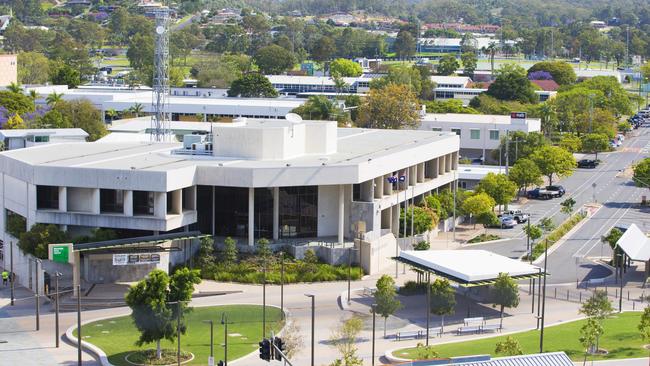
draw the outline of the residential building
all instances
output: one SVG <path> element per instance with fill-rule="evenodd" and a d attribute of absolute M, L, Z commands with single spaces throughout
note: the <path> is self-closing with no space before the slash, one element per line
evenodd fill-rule
<path fill-rule="evenodd" d="M 0 130 L 0 141 L 3 142 L 5 151 L 46 144 L 72 142 L 84 142 L 89 135 L 82 128 L 61 128 L 59 129 L 4 129 Z"/>
<path fill-rule="evenodd" d="M 513 113 L 509 115 L 437 114 L 426 113 L 421 121 L 420 129 L 428 131 L 449 132 L 455 132 L 460 138 L 460 153 L 462 157 L 479 158 L 490 160 L 491 151 L 499 148 L 500 142 L 509 132 L 517 131 L 530 132 L 539 132 L 541 128 L 541 119 L 528 118 L 526 113 Z"/>
<path fill-rule="evenodd" d="M 459 137 L 452 133 L 410 130 L 380 130 L 337 127 L 334 121 L 301 121 L 294 116 L 292 120 L 239 119 L 231 123 L 215 123 L 209 135 L 186 135 L 182 142 L 143 143 L 122 141 L 54 144 L 0 153 L 0 172 L 3 183 L 0 193 L 0 205 L 5 217 L 23 216 L 27 228 L 37 223 L 55 224 L 71 233 L 84 234 L 95 228 L 109 228 L 117 230 L 123 238 L 197 231 L 220 238 L 231 236 L 250 249 L 258 238 L 267 238 L 279 246 L 289 246 L 298 257 L 308 248 L 317 248 L 323 259 L 335 263 L 346 263 L 352 244 L 359 248 L 358 259 L 367 273 L 376 273 L 383 268 L 394 265 L 390 258 L 397 248 L 400 208 L 406 199 L 422 200 L 424 195 L 453 183 L 458 159 Z M 81 252 L 82 276 L 89 282 L 126 278 L 98 254 Z M 6 220 L 0 220 L 0 234 L 6 245 L 17 240 L 7 232 Z M 125 248 L 116 245 L 111 253 L 120 253 Z M 106 268 L 107 273 L 97 273 L 95 268 Z"/>
<path fill-rule="evenodd" d="M 17 83 L 17 55 L 13 54 L 0 54 L 0 87 L 8 86 L 12 83 Z"/>

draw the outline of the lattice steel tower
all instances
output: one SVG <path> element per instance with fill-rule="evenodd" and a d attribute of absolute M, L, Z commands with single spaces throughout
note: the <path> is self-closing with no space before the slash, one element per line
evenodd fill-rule
<path fill-rule="evenodd" d="M 170 135 L 170 125 L 171 117 L 169 111 L 169 97 L 170 93 L 169 74 L 169 34 L 170 10 L 167 6 L 155 10 L 155 40 L 154 59 L 152 105 L 153 116 L 152 115 L 150 135 L 152 141 L 159 142 L 166 141 Z"/>

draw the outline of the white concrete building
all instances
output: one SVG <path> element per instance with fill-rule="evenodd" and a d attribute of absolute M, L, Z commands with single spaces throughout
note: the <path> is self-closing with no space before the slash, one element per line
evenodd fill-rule
<path fill-rule="evenodd" d="M 0 153 L 0 170 L 3 182 L 0 200 L 5 217 L 16 214 L 25 218 L 27 228 L 36 223 L 56 224 L 72 232 L 82 233 L 94 228 L 114 228 L 124 237 L 160 234 L 180 230 L 195 230 L 218 237 L 233 236 L 249 246 L 261 237 L 289 245 L 322 242 L 336 243 L 341 249 L 356 239 L 362 266 L 371 274 L 392 263 L 388 258 L 395 255 L 400 206 L 407 198 L 417 201 L 427 194 L 453 182 L 458 159 L 459 138 L 453 133 L 337 128 L 335 122 L 242 119 L 232 123 L 215 123 L 211 136 L 187 135 L 182 143 L 103 142 L 56 144 Z M 0 230 L 5 244 L 17 241 L 6 230 L 6 220 L 0 220 Z M 336 262 L 335 254 L 330 253 L 329 261 Z"/>
<path fill-rule="evenodd" d="M 501 140 L 507 133 L 512 131 L 537 132 L 541 131 L 541 123 L 540 119 L 527 118 L 526 113 L 513 113 L 509 116 L 505 115 L 451 114 L 436 114 L 428 113 L 421 119 L 420 130 L 432 131 L 453 132 L 460 137 L 460 154 L 464 157 L 489 159 L 491 150 L 498 148 Z"/>
<path fill-rule="evenodd" d="M 62 128 L 60 129 L 20 129 L 0 130 L 0 141 L 3 141 L 5 150 L 12 150 L 44 144 L 71 142 L 84 142 L 89 135 L 83 129 L 77 128 Z"/>

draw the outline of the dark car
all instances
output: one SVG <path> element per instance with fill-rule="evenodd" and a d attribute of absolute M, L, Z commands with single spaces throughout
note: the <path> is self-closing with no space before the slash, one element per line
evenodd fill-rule
<path fill-rule="evenodd" d="M 587 159 L 583 159 L 577 162 L 577 167 L 580 168 L 596 168 L 599 164 L 600 163 L 596 160 Z"/>
<path fill-rule="evenodd" d="M 550 191 L 558 192 L 560 197 L 562 197 L 566 192 L 563 186 L 559 185 L 551 185 L 546 187 L 547 190 Z"/>

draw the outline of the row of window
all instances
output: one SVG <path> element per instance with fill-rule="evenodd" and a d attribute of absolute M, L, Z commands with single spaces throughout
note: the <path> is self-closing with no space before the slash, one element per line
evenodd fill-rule
<path fill-rule="evenodd" d="M 481 130 L 479 129 L 470 129 L 470 139 L 475 140 L 477 140 L 481 138 Z M 499 130 L 489 130 L 489 139 L 492 140 L 497 140 L 498 142 L 500 135 Z M 451 128 L 450 130 L 456 134 L 456 135 L 461 136 L 463 131 L 459 128 Z M 442 132 L 442 128 L 433 127 L 432 131 Z"/>

